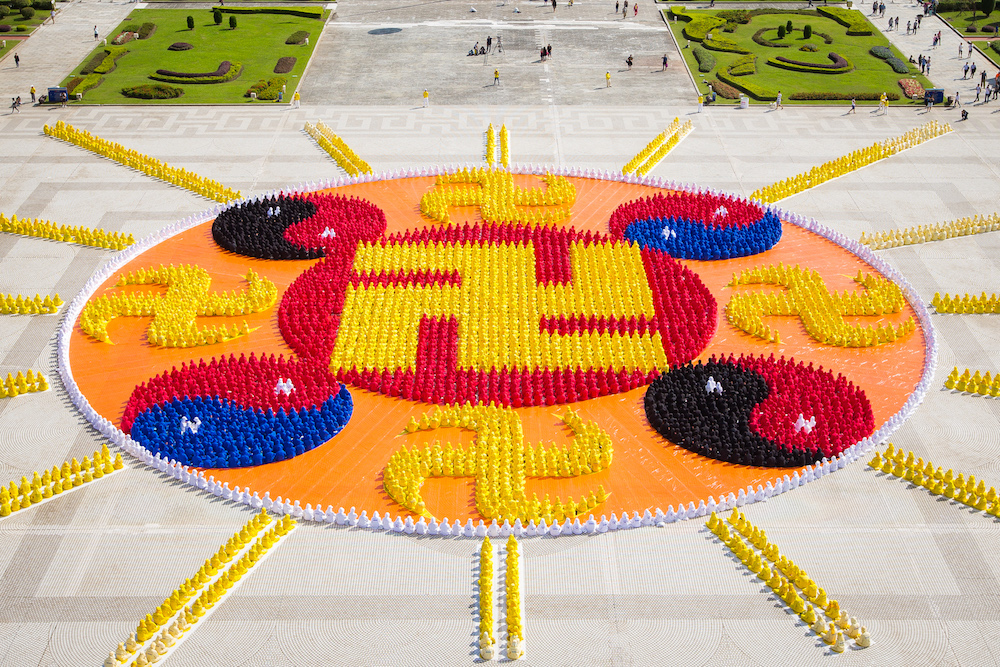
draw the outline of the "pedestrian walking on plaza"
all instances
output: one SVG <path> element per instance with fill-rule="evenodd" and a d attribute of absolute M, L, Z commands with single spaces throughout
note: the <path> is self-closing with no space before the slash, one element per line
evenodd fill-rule
<path fill-rule="evenodd" d="M 856 99 L 852 97 L 851 104 L 851 108 L 848 113 L 856 113 Z"/>
<path fill-rule="evenodd" d="M 976 63 L 974 62 L 973 62 L 970 69 L 970 78 L 974 79 L 977 67 Z"/>
<path fill-rule="evenodd" d="M 615 14 L 617 15 L 620 10 L 620 1 L 616 0 Z"/>
<path fill-rule="evenodd" d="M 985 69 L 981 71 L 981 80 L 980 84 L 984 86 L 986 85 L 987 73 Z"/>
<path fill-rule="evenodd" d="M 974 101 L 975 102 L 979 102 L 980 100 L 981 93 L 982 89 L 982 85 L 981 84 L 977 84 L 976 89 L 976 97 Z"/>
<path fill-rule="evenodd" d="M 427 89 L 424 89 L 423 94 L 423 106 L 424 108 L 428 108 L 429 104 L 429 93 Z"/>
<path fill-rule="evenodd" d="M 555 12 L 557 8 L 557 2 L 556 0 L 552 0 L 551 5 L 552 3 L 553 12 Z"/>
<path fill-rule="evenodd" d="M 959 58 L 963 58 L 964 56 L 964 43 L 960 42 L 958 48 L 958 54 Z"/>
<path fill-rule="evenodd" d="M 971 41 L 967 43 L 967 58 L 972 56 L 974 47 L 973 48 L 973 44 Z"/>
<path fill-rule="evenodd" d="M 907 24 L 907 29 L 906 33 L 908 36 L 911 32 L 911 28 L 912 24 L 911 21 L 908 21 Z"/>
<path fill-rule="evenodd" d="M 36 103 L 36 89 L 33 85 L 30 90 L 31 99 L 33 104 Z"/>
<path fill-rule="evenodd" d="M 606 71 L 606 87 L 609 88 L 611 87 L 611 78 L 610 71 Z"/>
<path fill-rule="evenodd" d="M 19 110 L 17 104 L 16 98 L 12 98 L 11 109 L 11 114 L 18 112 L 19 114 Z"/>
<path fill-rule="evenodd" d="M 666 71 L 669 65 L 668 55 L 666 53 L 663 55 L 662 62 L 662 67 L 661 71 Z M 985 71 L 984 73 L 984 78 L 985 76 Z"/>
<path fill-rule="evenodd" d="M 969 69 L 969 64 L 967 61 L 964 65 L 963 70 L 963 80 L 967 78 L 970 67 Z"/>
<path fill-rule="evenodd" d="M 960 99 L 960 92 L 956 91 L 954 99 L 954 106 L 957 108 L 962 106 Z"/>
<path fill-rule="evenodd" d="M 95 24 L 94 29 L 94 37 L 95 41 L 97 40 L 99 36 L 98 28 Z"/>
<path fill-rule="evenodd" d="M 51 23 L 53 23 L 54 25 L 55 19 L 55 12 L 54 7 L 51 11 L 50 9 L 50 15 Z"/>
<path fill-rule="evenodd" d="M 498 69 L 494 69 L 494 86 L 499 86 L 500 84 L 500 74 Z"/>
<path fill-rule="evenodd" d="M 699 95 L 697 99 L 697 113 L 701 113 L 703 109 L 704 100 L 704 96 L 700 94 Z"/>
<path fill-rule="evenodd" d="M 486 45 L 487 53 L 491 53 L 492 49 L 492 36 L 488 36 L 487 38 Z"/>
<path fill-rule="evenodd" d="M 499 55 L 499 53 L 504 53 L 504 51 L 502 43 L 502 39 L 500 35 L 497 36 L 496 47 L 496 51 Z"/>
<path fill-rule="evenodd" d="M 880 2 L 879 7 L 879 14 L 880 18 L 884 17 L 885 11 L 885 4 Z"/>
<path fill-rule="evenodd" d="M 546 56 L 551 59 L 552 53 L 552 48 L 550 43 L 546 47 Z"/>
<path fill-rule="evenodd" d="M 898 15 L 895 19 L 895 30 L 898 31 L 899 29 L 899 19 Z"/>
<path fill-rule="evenodd" d="M 633 7 L 634 13 L 633 11 L 633 16 L 636 17 L 638 12 L 638 2 L 634 3 Z M 714 6 L 714 0 L 712 0 L 713 4 Z"/>
<path fill-rule="evenodd" d="M 775 105 L 775 109 L 783 109 L 782 100 L 782 94 L 779 90 L 776 95 Z"/>
<path fill-rule="evenodd" d="M 627 19 L 627 6 L 625 6 L 622 11 L 622 13 L 623 19 Z"/>
<path fill-rule="evenodd" d="M 16 68 L 18 68 L 20 60 L 19 55 L 20 54 L 16 53 L 14 55 L 14 60 Z"/>
<path fill-rule="evenodd" d="M 298 90 L 296 90 L 293 95 L 293 107 L 297 109 L 300 108 L 300 94 Z"/>
<path fill-rule="evenodd" d="M 546 59 L 547 52 L 545 47 L 540 48 L 540 59 L 543 63 Z"/>
<path fill-rule="evenodd" d="M 878 1 L 876 0 L 874 1 L 873 2 L 872 15 L 876 14 L 878 10 Z"/>
<path fill-rule="evenodd" d="M 931 66 L 931 59 L 929 56 L 925 58 L 925 70 L 926 68 L 925 75 L 929 77 Z"/>

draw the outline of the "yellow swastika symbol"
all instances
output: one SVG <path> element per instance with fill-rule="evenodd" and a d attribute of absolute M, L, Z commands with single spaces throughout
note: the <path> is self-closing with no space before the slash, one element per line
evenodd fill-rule
<path fill-rule="evenodd" d="M 565 448 L 526 445 L 519 415 L 509 408 L 464 405 L 458 408 L 438 408 L 406 426 L 409 432 L 456 427 L 476 432 L 475 443 L 467 448 L 453 448 L 450 443 L 442 447 L 439 442 L 421 449 L 401 449 L 393 454 L 383 472 L 383 488 L 394 500 L 410 510 L 430 517 L 419 492 L 424 481 L 428 477 L 474 477 L 476 481 L 475 497 L 478 511 L 485 519 L 535 521 L 545 518 L 548 522 L 572 518 L 591 511 L 608 497 L 602 486 L 579 500 L 556 498 L 555 505 L 548 499 L 527 498 L 525 483 L 527 477 L 572 477 L 599 472 L 610 466 L 614 454 L 610 436 L 593 422 L 585 422 L 572 409 L 562 416 L 563 422 L 574 434 L 572 446 Z"/>
<path fill-rule="evenodd" d="M 359 244 L 353 267 L 359 276 L 410 275 L 451 275 L 453 279 L 419 282 L 368 281 L 349 286 L 331 360 L 332 369 L 416 370 L 420 326 L 422 318 L 458 319 L 457 348 L 442 350 L 456 355 L 456 368 L 476 371 L 593 368 L 648 372 L 668 365 L 659 333 L 650 327 L 618 330 L 587 328 L 566 334 L 541 326 L 543 319 L 562 316 L 655 319 L 653 296 L 647 281 L 640 249 L 630 244 L 588 244 L 573 241 L 569 246 L 571 281 L 541 284 L 536 279 L 535 248 L 531 242 L 520 244 L 437 243 L 419 243 Z M 372 327 L 373 320 L 387 322 L 384 326 Z"/>
<path fill-rule="evenodd" d="M 478 206 L 484 222 L 522 222 L 530 225 L 548 226 L 570 217 L 572 206 L 576 198 L 576 189 L 566 178 L 546 173 L 542 179 L 547 185 L 547 189 L 515 187 L 513 176 L 503 169 L 464 169 L 454 174 L 438 175 L 435 187 L 421 197 L 420 212 L 439 223 L 450 224 L 449 208 L 457 206 Z"/>
<path fill-rule="evenodd" d="M 192 265 L 172 266 L 147 269 L 141 268 L 120 277 L 117 287 L 141 284 L 167 286 L 166 294 L 146 293 L 131 293 L 102 296 L 89 302 L 81 313 L 80 324 L 84 332 L 101 342 L 111 342 L 107 332 L 108 324 L 117 317 L 153 317 L 148 329 L 148 339 L 151 344 L 163 347 L 185 347 L 217 343 L 248 334 L 251 330 L 245 321 L 238 327 L 198 327 L 195 318 L 209 316 L 239 316 L 262 311 L 273 306 L 277 297 L 277 289 L 271 281 L 250 269 L 245 278 L 248 284 L 247 290 L 231 294 L 210 293 L 211 277 L 205 269 Z"/>

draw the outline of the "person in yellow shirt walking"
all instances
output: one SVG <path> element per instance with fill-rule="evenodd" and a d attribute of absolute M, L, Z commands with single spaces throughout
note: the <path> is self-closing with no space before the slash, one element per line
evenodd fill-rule
<path fill-rule="evenodd" d="M 611 76 L 610 71 L 606 71 L 606 87 L 609 88 L 611 87 Z"/>
<path fill-rule="evenodd" d="M 293 95 L 293 107 L 297 109 L 300 108 L 300 95 L 298 90 L 296 90 Z"/>
<path fill-rule="evenodd" d="M 30 90 L 31 99 L 33 104 L 36 103 L 36 89 L 33 85 Z"/>
<path fill-rule="evenodd" d="M 496 86 L 500 85 L 500 74 L 498 69 L 494 69 L 494 84 L 492 85 Z"/>
<path fill-rule="evenodd" d="M 427 89 L 424 89 L 423 94 L 423 107 L 425 108 L 429 107 L 429 93 Z"/>

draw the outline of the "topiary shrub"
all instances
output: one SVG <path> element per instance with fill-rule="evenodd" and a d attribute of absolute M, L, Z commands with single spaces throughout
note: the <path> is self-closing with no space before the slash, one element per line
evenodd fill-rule
<path fill-rule="evenodd" d="M 786 33 L 791 33 L 793 30 L 793 24 L 791 20 L 789 19 L 786 23 L 785 25 Z"/>
<path fill-rule="evenodd" d="M 189 73 L 164 70 L 158 70 L 148 77 L 154 80 L 169 83 L 194 84 L 209 84 L 224 83 L 234 80 L 240 76 L 242 69 L 242 64 L 223 61 L 216 71 L 204 73 Z"/>
<path fill-rule="evenodd" d="M 27 32 L 27 26 L 23 25 L 18 25 L 15 29 L 16 32 Z"/>
<path fill-rule="evenodd" d="M 778 39 L 782 39 L 785 37 L 786 33 L 786 28 L 783 24 L 778 26 L 778 31 L 777 35 Z"/>
<path fill-rule="evenodd" d="M 195 24 L 193 16 L 187 16 L 186 20 L 187 26 L 189 30 L 194 30 L 195 26 Z"/>
<path fill-rule="evenodd" d="M 126 97 L 140 99 L 171 99 L 180 97 L 183 93 L 183 89 L 178 87 L 174 87 L 163 84 L 142 84 L 137 86 L 127 87 L 121 89 L 121 94 Z"/>
<path fill-rule="evenodd" d="M 220 7 L 219 10 L 228 14 L 266 14 L 289 15 L 315 19 L 322 19 L 322 9 L 298 8 L 266 7 Z"/>
<path fill-rule="evenodd" d="M 818 46 L 810 44 L 806 44 L 799 48 L 800 51 L 809 52 L 818 52 Z"/>
<path fill-rule="evenodd" d="M 285 74 L 290 72 L 294 68 L 297 58 L 295 57 L 280 57 L 273 71 L 275 74 Z"/>
<path fill-rule="evenodd" d="M 870 48 L 870 54 L 888 63 L 896 73 L 904 74 L 909 73 L 910 69 L 909 64 L 894 55 L 889 47 L 885 46 L 874 46 Z"/>
<path fill-rule="evenodd" d="M 235 30 L 237 26 L 237 21 L 236 16 L 232 15 L 229 18 L 229 25 L 230 29 Z"/>
<path fill-rule="evenodd" d="M 310 32 L 300 30 L 293 33 L 286 39 L 285 44 L 294 45 L 299 45 L 304 44 L 306 39 L 310 36 Z"/>
<path fill-rule="evenodd" d="M 147 39 L 155 32 L 156 28 L 156 24 L 149 22 L 147 22 L 142 24 L 138 31 L 139 39 L 143 40 Z"/>
<path fill-rule="evenodd" d="M 692 48 L 692 53 L 698 63 L 698 68 L 699 72 L 706 73 L 712 71 L 716 65 L 716 58 L 711 52 L 699 45 Z"/>
<path fill-rule="evenodd" d="M 812 26 L 808 24 L 806 24 L 803 29 L 803 38 L 808 39 L 812 37 Z"/>
<path fill-rule="evenodd" d="M 0 24 L 0 33 L 10 32 L 12 30 L 12 26 L 10 25 L 4 24 Z"/>
<path fill-rule="evenodd" d="M 20 14 L 23 19 L 28 20 L 32 19 L 35 15 L 35 10 L 30 7 L 24 7 L 20 9 Z"/>
<path fill-rule="evenodd" d="M 965 32 L 970 33 L 975 33 L 978 31 L 977 26 L 973 25 L 970 25 L 966 27 Z"/>
<path fill-rule="evenodd" d="M 221 25 L 222 21 L 222 13 L 217 7 L 213 11 L 213 20 L 216 25 Z"/>
<path fill-rule="evenodd" d="M 772 101 L 776 99 L 776 93 L 766 89 L 746 79 L 740 80 L 736 78 L 731 78 L 719 71 L 717 74 L 718 79 L 734 88 L 743 92 L 757 100 L 766 101 Z"/>
<path fill-rule="evenodd" d="M 885 60 L 893 56 L 891 49 L 887 46 L 881 45 L 870 47 L 870 54 L 880 59 Z"/>
<path fill-rule="evenodd" d="M 793 71 L 810 73 L 833 74 L 842 74 L 850 71 L 854 69 L 850 62 L 838 54 L 830 52 L 827 57 L 833 62 L 829 65 L 825 64 L 813 63 L 793 60 L 782 56 L 769 59 L 768 64 L 772 66 Z"/>
<path fill-rule="evenodd" d="M 173 51 L 182 51 L 189 50 L 194 48 L 192 44 L 183 42 L 172 43 L 168 48 L 168 50 Z"/>
<path fill-rule="evenodd" d="M 8 16 L 11 12 L 10 8 L 5 5 L 0 5 L 0 18 L 2 18 Z"/>
<path fill-rule="evenodd" d="M 248 89 L 244 96 L 249 98 L 255 92 L 258 100 L 277 100 L 280 93 L 287 80 L 283 77 L 274 77 L 274 78 L 259 81 Z"/>
<path fill-rule="evenodd" d="M 995 53 L 1000 54 L 1000 40 L 997 40 L 990 42 L 990 47 Z"/>

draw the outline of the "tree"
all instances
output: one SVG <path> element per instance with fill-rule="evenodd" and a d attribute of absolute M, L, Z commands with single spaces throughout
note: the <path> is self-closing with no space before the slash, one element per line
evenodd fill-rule
<path fill-rule="evenodd" d="M 779 25 L 778 28 L 778 39 L 780 39 L 784 38 L 786 33 L 786 29 L 784 25 Z"/>
<path fill-rule="evenodd" d="M 788 20 L 785 27 L 786 31 L 786 33 L 790 33 L 793 29 L 793 25 L 791 20 Z"/>
<path fill-rule="evenodd" d="M 988 17 L 996 8 L 996 0 L 981 0 L 980 4 L 980 8 L 983 13 Z"/>
<path fill-rule="evenodd" d="M 236 16 L 232 15 L 230 15 L 229 19 L 229 23 L 230 29 L 231 29 L 235 30 L 237 26 L 237 21 Z"/>
<path fill-rule="evenodd" d="M 804 38 L 808 39 L 811 38 L 812 34 L 812 26 L 808 24 L 804 26 L 803 30 L 803 34 Z"/>
<path fill-rule="evenodd" d="M 187 26 L 189 30 L 194 30 L 195 24 L 194 18 L 191 16 L 187 16 Z"/>
<path fill-rule="evenodd" d="M 219 26 L 222 22 L 222 12 L 217 8 L 213 10 L 214 23 Z"/>
<path fill-rule="evenodd" d="M 23 19 L 28 20 L 34 17 L 35 13 L 34 9 L 30 7 L 24 7 L 20 9 L 20 14 Z"/>

